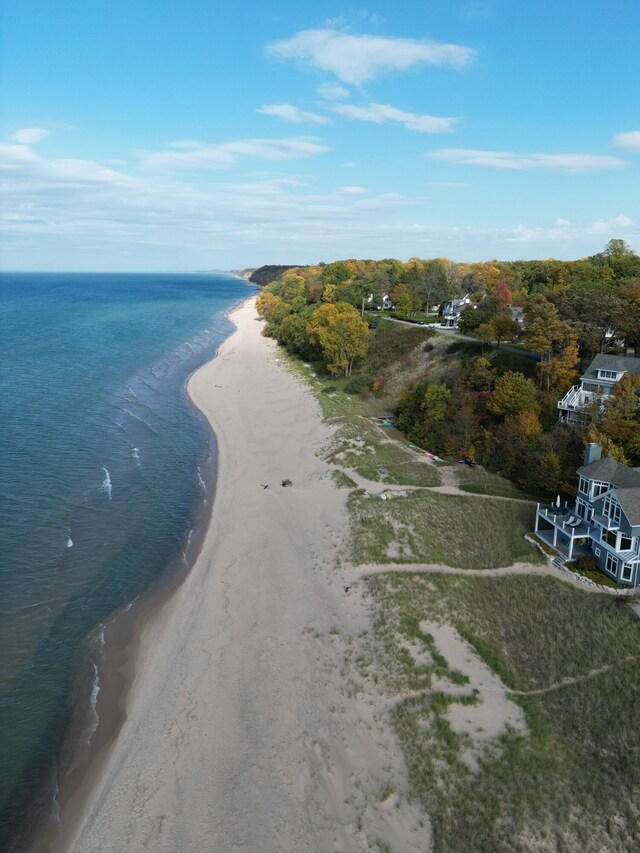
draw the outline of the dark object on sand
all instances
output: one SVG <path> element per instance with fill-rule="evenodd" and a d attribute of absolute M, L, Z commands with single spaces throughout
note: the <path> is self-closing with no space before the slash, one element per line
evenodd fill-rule
<path fill-rule="evenodd" d="M 465 457 L 464 459 L 460 460 L 459 461 L 460 464 L 464 464 L 469 466 L 472 467 L 477 467 L 476 463 L 469 457 Z"/>
<path fill-rule="evenodd" d="M 264 490 L 265 488 L 265 490 L 269 488 L 269 485 L 267 484 L 259 484 L 261 485 Z"/>
<path fill-rule="evenodd" d="M 282 486 L 285 487 L 292 486 L 292 481 L 289 479 L 285 479 L 283 480 L 282 481 Z"/>

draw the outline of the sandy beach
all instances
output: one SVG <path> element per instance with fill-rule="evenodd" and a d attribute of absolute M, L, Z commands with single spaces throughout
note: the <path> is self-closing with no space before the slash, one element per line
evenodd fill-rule
<path fill-rule="evenodd" d="M 347 592 L 335 557 L 347 534 L 346 492 L 333 485 L 330 467 L 317 453 L 332 434 L 308 388 L 278 360 L 275 343 L 261 336 L 262 327 L 251 299 L 231 316 L 238 329 L 221 347 L 218 356 L 195 373 L 188 385 L 189 394 L 211 423 L 218 440 L 218 473 L 216 497 L 201 552 L 184 583 L 145 625 L 134 664 L 135 676 L 127 696 L 123 726 L 101 760 L 99 776 L 89 792 L 81 789 L 63 810 L 62 831 L 52 850 L 78 853 L 234 851 L 300 853 L 304 851 L 363 851 L 383 842 L 397 852 L 430 849 L 429 821 L 400 796 L 380 797 L 382 791 L 406 789 L 404 762 L 373 696 L 352 698 L 344 687 L 344 651 L 368 625 L 368 608 L 355 588 Z M 292 488 L 281 487 L 283 478 L 292 479 Z"/>

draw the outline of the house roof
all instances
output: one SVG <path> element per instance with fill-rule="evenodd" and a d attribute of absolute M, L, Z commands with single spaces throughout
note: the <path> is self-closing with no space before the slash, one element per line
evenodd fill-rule
<path fill-rule="evenodd" d="M 634 375 L 640 375 L 640 358 L 615 355 L 602 354 L 598 354 L 593 360 L 584 373 L 582 378 L 597 380 L 597 371 L 602 370 L 613 371 L 619 373 L 625 372 Z"/>
<path fill-rule="evenodd" d="M 619 489 L 625 489 L 636 490 L 640 500 L 640 471 L 622 464 L 610 457 L 604 457 L 578 469 L 578 474 L 590 480 L 597 480 L 611 484 Z"/>
<path fill-rule="evenodd" d="M 640 488 L 616 488 L 616 497 L 629 521 L 633 526 L 640 525 Z"/>

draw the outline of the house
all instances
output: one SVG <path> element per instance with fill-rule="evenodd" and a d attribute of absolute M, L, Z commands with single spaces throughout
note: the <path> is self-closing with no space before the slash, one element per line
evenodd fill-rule
<path fill-rule="evenodd" d="M 457 328 L 461 313 L 466 306 L 471 304 L 470 293 L 462 297 L 444 302 L 441 309 L 441 325 L 450 328 Z"/>
<path fill-rule="evenodd" d="M 594 359 L 580 379 L 580 384 L 572 387 L 558 404 L 560 423 L 586 424 L 595 414 L 604 412 L 604 401 L 612 394 L 616 384 L 625 374 L 640 375 L 640 358 L 602 354 L 598 354 Z"/>
<path fill-rule="evenodd" d="M 577 552 L 593 554 L 600 571 L 622 584 L 640 587 L 640 469 L 626 466 L 609 457 L 602 457 L 601 445 L 593 443 L 586 446 L 584 465 L 578 469 L 579 481 L 577 499 L 572 509 L 565 501 L 565 506 L 537 507 L 535 529 L 538 536 L 553 547 L 564 557 L 572 559 Z"/>
<path fill-rule="evenodd" d="M 378 310 L 390 310 L 394 308 L 391 298 L 386 293 L 382 294 L 382 300 L 381 304 L 374 298 L 374 294 L 372 292 L 367 300 L 368 305 L 377 309 Z"/>

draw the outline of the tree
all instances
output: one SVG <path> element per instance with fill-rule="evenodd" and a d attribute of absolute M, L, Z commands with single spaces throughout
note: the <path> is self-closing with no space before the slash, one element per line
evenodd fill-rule
<path fill-rule="evenodd" d="M 258 315 L 269 321 L 272 312 L 282 301 L 278 296 L 264 289 L 258 296 L 256 300 L 256 308 Z"/>
<path fill-rule="evenodd" d="M 617 321 L 617 325 L 620 333 L 624 338 L 626 346 L 634 348 L 635 357 L 640 357 L 640 279 L 628 281 L 619 288 L 619 295 L 624 307 Z"/>
<path fill-rule="evenodd" d="M 521 373 L 508 371 L 496 380 L 491 399 L 488 404 L 488 408 L 493 412 L 507 418 L 515 418 L 527 411 L 537 412 L 539 408 L 537 397 L 537 391 L 535 385 Z"/>
<path fill-rule="evenodd" d="M 336 374 L 343 373 L 347 376 L 351 375 L 355 359 L 364 357 L 368 349 L 370 337 L 370 332 L 366 322 L 364 322 L 355 308 L 347 303 L 338 302 L 334 304 L 328 303 L 315 310 L 312 315 L 308 328 L 310 342 L 320 347 L 326 360 L 329 371 Z"/>
<path fill-rule="evenodd" d="M 428 385 L 424 393 L 423 400 L 421 406 L 424 418 L 424 426 L 428 442 L 433 450 L 439 451 L 443 449 L 446 429 L 448 403 L 452 392 L 444 385 Z"/>
<path fill-rule="evenodd" d="M 615 238 L 608 241 L 602 254 L 606 257 L 621 257 L 635 254 L 629 245 L 623 239 Z"/>
<path fill-rule="evenodd" d="M 640 376 L 627 374 L 615 385 L 612 396 L 605 400 L 605 413 L 601 428 L 604 433 L 614 442 L 625 449 L 640 435 Z"/>

